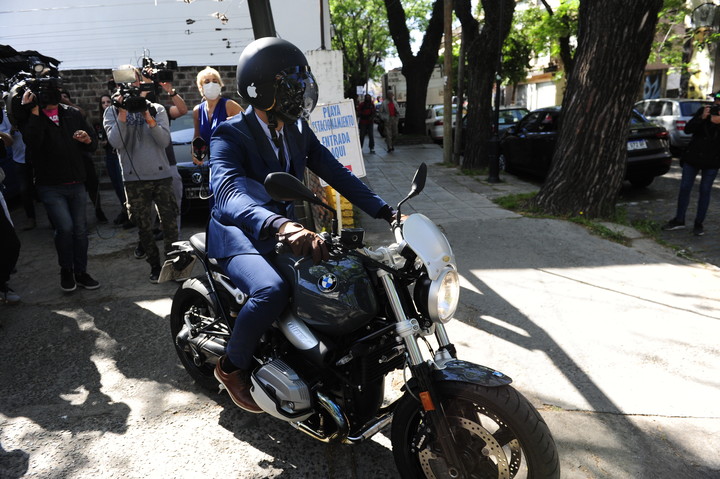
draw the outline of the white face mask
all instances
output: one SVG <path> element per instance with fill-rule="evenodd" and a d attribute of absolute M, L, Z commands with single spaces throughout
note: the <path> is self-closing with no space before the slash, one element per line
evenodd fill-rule
<path fill-rule="evenodd" d="M 209 100 L 213 100 L 217 99 L 220 95 L 221 91 L 221 87 L 219 83 L 210 82 L 203 85 L 203 93 L 205 97 Z"/>

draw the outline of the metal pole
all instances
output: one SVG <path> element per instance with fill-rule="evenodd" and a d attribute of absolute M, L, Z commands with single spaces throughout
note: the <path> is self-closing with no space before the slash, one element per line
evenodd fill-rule
<path fill-rule="evenodd" d="M 453 118 L 452 111 L 452 12 L 453 4 L 452 0 L 445 0 L 444 7 L 444 68 L 445 72 L 443 124 L 443 162 L 447 164 L 452 164 L 452 122 Z"/>
<path fill-rule="evenodd" d="M 270 0 L 248 0 L 248 6 L 255 39 L 267 37 L 277 37 L 270 4 Z"/>
<path fill-rule="evenodd" d="M 499 118 L 500 98 L 501 76 L 500 76 L 502 61 L 502 40 L 503 0 L 500 0 L 499 4 L 498 25 L 498 58 L 496 72 L 495 95 L 494 125 L 492 137 L 488 143 L 489 161 L 489 175 L 487 179 L 488 183 L 497 183 L 501 182 L 499 175 L 499 156 L 500 152 L 499 143 Z"/>

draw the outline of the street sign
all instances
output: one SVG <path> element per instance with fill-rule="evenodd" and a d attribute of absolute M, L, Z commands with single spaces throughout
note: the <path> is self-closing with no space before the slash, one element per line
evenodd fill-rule
<path fill-rule="evenodd" d="M 311 114 L 309 124 L 322 144 L 328 148 L 333 155 L 341 164 L 354 173 L 358 178 L 366 175 L 365 171 L 356 118 L 356 113 L 353 100 L 348 99 L 335 103 L 318 105 Z M 323 181 L 323 186 L 328 186 Z"/>

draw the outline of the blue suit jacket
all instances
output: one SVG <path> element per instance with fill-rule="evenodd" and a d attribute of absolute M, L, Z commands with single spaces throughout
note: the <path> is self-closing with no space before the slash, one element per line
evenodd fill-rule
<path fill-rule="evenodd" d="M 276 155 L 252 108 L 220 124 L 212 135 L 210 152 L 211 186 L 214 193 L 214 203 L 208 227 L 207 251 L 211 257 L 222 258 L 243 254 L 265 254 L 272 250 L 277 241 L 274 236 L 263 235 L 262 227 L 269 218 L 279 214 L 293 220 L 293 204 L 273 201 L 265 190 L 263 184 L 267 174 L 282 171 Z M 322 178 L 351 202 L 374 218 L 386 203 L 333 157 L 329 150 L 322 145 L 304 120 L 301 131 L 296 125 L 285 125 L 284 130 L 290 161 L 290 173 L 303 180 L 305 166 Z"/>

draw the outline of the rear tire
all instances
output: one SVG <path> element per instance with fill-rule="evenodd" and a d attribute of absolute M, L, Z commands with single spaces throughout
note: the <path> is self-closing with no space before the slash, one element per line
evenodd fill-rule
<path fill-rule="evenodd" d="M 195 364 L 194 356 L 189 348 L 178 344 L 177 336 L 186 325 L 184 319 L 186 313 L 190 312 L 189 316 L 190 322 L 194 325 L 201 321 L 200 317 L 215 318 L 218 311 L 215 302 L 211 300 L 210 290 L 204 281 L 193 278 L 184 282 L 182 286 L 178 289 L 173 299 L 170 318 L 171 335 L 176 352 L 183 366 L 193 379 L 202 387 L 211 391 L 218 392 L 218 382 L 214 376 L 214 363 L 203 360 L 200 365 Z"/>
<path fill-rule="evenodd" d="M 437 390 L 442 399 L 442 406 L 456 441 L 456 451 L 461 460 L 469 478 L 499 478 L 552 479 L 560 478 L 560 465 L 555 443 L 545 422 L 533 406 L 518 392 L 510 386 L 490 388 L 472 384 L 453 382 L 436 383 Z M 428 431 L 424 412 L 415 398 L 407 392 L 394 412 L 391 435 L 394 456 L 397 467 L 403 478 L 441 478 L 452 477 L 444 457 L 436 445 L 433 434 Z"/>

